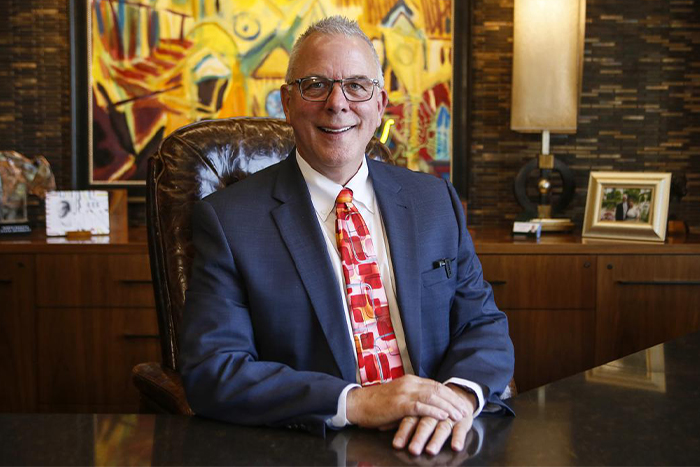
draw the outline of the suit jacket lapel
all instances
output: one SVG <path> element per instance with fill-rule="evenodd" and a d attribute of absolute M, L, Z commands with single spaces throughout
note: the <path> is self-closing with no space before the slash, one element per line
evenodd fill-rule
<path fill-rule="evenodd" d="M 328 254 L 326 244 L 313 208 L 306 184 L 296 162 L 295 149 L 281 165 L 273 194 L 282 204 L 273 210 L 272 214 L 282 237 L 291 255 L 311 302 L 342 376 L 344 380 L 354 382 L 356 378 L 355 360 L 353 354 L 354 347 L 348 332 L 339 290 Z M 295 338 L 308 338 L 312 336 L 295 336 Z"/>
<path fill-rule="evenodd" d="M 369 171 L 379 206 L 388 241 L 396 285 L 397 299 L 407 346 L 413 369 L 417 375 L 423 376 L 420 364 L 421 334 L 421 283 L 418 271 L 416 228 L 416 221 L 410 197 L 381 162 L 368 160 Z"/>

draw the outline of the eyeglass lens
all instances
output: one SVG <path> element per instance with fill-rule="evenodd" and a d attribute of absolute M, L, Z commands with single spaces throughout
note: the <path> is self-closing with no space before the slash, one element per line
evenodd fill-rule
<path fill-rule="evenodd" d="M 311 77 L 300 80 L 300 88 L 302 97 L 308 100 L 319 101 L 325 101 L 331 93 L 333 85 L 335 81 L 327 78 Z M 351 78 L 340 81 L 343 92 L 346 98 L 350 101 L 364 101 L 368 100 L 372 97 L 374 85 L 373 81 L 367 78 Z"/>

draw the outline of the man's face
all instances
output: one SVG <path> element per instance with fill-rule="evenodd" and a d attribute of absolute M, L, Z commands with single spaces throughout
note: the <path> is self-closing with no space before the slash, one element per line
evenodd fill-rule
<path fill-rule="evenodd" d="M 293 126 L 297 148 L 302 157 L 317 171 L 340 184 L 344 184 L 358 171 L 367 144 L 379 125 L 388 100 L 386 91 L 375 87 L 373 97 L 367 102 L 350 102 L 346 100 L 339 83 L 335 83 L 328 99 L 324 102 L 310 102 L 303 99 L 296 84 L 289 88 L 283 84 L 281 90 L 282 100 L 287 122 Z M 323 35 L 318 33 L 306 39 L 299 53 L 293 79 L 315 76 L 336 79 L 359 77 L 378 79 L 378 71 L 369 46 L 360 38 L 341 35 Z"/>

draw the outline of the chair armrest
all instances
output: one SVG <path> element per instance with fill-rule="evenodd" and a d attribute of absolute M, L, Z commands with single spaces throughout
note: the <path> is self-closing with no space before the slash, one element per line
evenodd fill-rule
<path fill-rule="evenodd" d="M 501 400 L 505 400 L 514 397 L 518 395 L 518 392 L 516 384 L 514 378 L 512 378 L 501 396 Z"/>
<path fill-rule="evenodd" d="M 189 415 L 195 415 L 187 402 L 180 374 L 158 363 L 150 362 L 136 365 L 132 371 L 132 381 L 141 394 L 141 402 L 140 413 L 165 413 Z"/>

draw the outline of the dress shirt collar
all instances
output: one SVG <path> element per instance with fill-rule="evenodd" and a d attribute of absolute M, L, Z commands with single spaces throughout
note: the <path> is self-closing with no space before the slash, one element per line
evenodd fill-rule
<path fill-rule="evenodd" d="M 328 219 L 329 215 L 335 210 L 335 201 L 339 193 L 344 187 L 321 174 L 314 169 L 302 158 L 297 149 L 296 154 L 296 159 L 303 177 L 309 189 L 312 202 L 315 210 L 324 222 Z M 371 213 L 374 214 L 375 210 L 375 196 L 368 170 L 366 158 L 363 158 L 361 165 L 358 171 L 348 182 L 345 187 L 352 190 L 354 203 L 361 205 Z"/>

